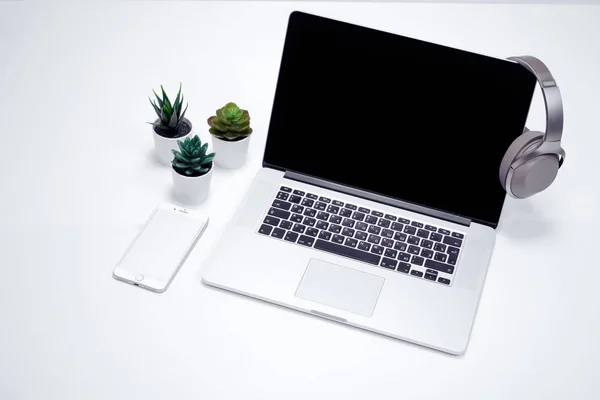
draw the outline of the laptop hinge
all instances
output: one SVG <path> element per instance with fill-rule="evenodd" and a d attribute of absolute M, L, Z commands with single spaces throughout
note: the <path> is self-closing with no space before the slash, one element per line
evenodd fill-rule
<path fill-rule="evenodd" d="M 467 218 L 455 215 L 442 211 L 422 206 L 396 199 L 351 187 L 296 172 L 286 171 L 284 177 L 290 179 L 336 191 L 399 208 L 415 212 L 436 218 L 466 226 L 470 226 L 471 220 Z"/>

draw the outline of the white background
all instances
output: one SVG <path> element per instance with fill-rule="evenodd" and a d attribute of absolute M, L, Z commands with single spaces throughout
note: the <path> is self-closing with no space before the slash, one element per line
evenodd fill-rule
<path fill-rule="evenodd" d="M 359 3 L 112 2 L 104 3 L 0 2 L 0 274 L 0 399 L 366 399 L 599 399 L 600 277 L 598 239 L 600 216 L 598 113 L 600 109 L 600 8 L 594 6 L 486 5 Z M 294 8 L 498 57 L 532 53 L 545 61 L 554 73 L 564 95 L 566 164 L 551 189 L 526 201 L 507 200 L 470 344 L 465 356 L 455 357 L 203 286 L 196 280 L 204 259 L 260 165 L 288 16 Z M 189 107 L 188 115 L 203 140 L 209 139 L 205 119 L 229 99 L 250 110 L 254 130 L 248 164 L 239 171 L 215 170 L 209 200 L 197 209 L 210 215 L 210 226 L 166 293 L 151 293 L 113 280 L 111 270 L 156 204 L 171 200 L 171 172 L 153 161 L 149 121 L 155 117 L 146 97 L 162 83 L 171 94 L 181 80 Z M 544 129 L 543 115 L 539 97 L 532 108 L 529 128 Z M 357 153 L 369 155 L 370 143 L 384 134 L 375 127 L 357 146 Z M 484 127 L 472 127 L 482 131 L 478 152 L 493 144 Z M 332 115 L 332 130 L 345 117 Z M 303 141 L 309 159 L 313 144 Z"/>

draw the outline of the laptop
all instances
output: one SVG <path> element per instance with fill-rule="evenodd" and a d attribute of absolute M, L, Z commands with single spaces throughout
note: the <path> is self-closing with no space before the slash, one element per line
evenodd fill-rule
<path fill-rule="evenodd" d="M 300 12 L 293 12 L 289 19 L 262 165 L 202 271 L 202 279 L 206 284 L 452 354 L 462 354 L 467 347 L 494 244 L 497 227 L 506 195 L 498 179 L 499 164 L 508 146 L 523 132 L 536 83 L 535 77 L 516 63 Z"/>

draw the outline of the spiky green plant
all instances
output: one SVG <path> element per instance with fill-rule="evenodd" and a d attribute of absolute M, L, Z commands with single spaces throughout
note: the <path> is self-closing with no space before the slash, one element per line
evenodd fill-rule
<path fill-rule="evenodd" d="M 199 176 L 203 175 L 209 171 L 211 166 L 207 165 L 213 160 L 215 153 L 206 154 L 208 146 L 208 143 L 201 144 L 200 138 L 196 135 L 192 138 L 188 137 L 183 141 L 179 140 L 177 141 L 180 151 L 172 150 L 174 157 L 172 162 L 172 166 L 183 171 L 185 175 L 192 176 Z"/>
<path fill-rule="evenodd" d="M 149 98 L 150 101 L 158 117 L 157 121 L 149 123 L 156 127 L 171 131 L 176 131 L 184 117 L 187 110 L 187 105 L 182 111 L 183 95 L 181 94 L 182 86 L 180 83 L 180 88 L 175 100 L 172 104 L 164 90 L 163 86 L 161 85 L 162 98 L 158 96 L 154 90 L 153 91 L 156 98 L 156 102 Z"/>
<path fill-rule="evenodd" d="M 252 132 L 252 128 L 250 128 L 250 117 L 248 111 L 240 109 L 235 103 L 229 102 L 223 107 L 217 110 L 215 116 L 211 116 L 207 121 L 210 127 L 209 132 L 217 138 L 230 141 L 239 140 L 251 134 Z"/>

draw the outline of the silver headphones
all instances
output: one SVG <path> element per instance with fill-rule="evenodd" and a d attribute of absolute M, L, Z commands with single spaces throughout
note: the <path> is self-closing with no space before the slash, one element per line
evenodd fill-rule
<path fill-rule="evenodd" d="M 525 127 L 524 133 L 512 142 L 504 156 L 500 166 L 499 176 L 502 185 L 509 195 L 515 198 L 526 198 L 542 191 L 551 185 L 564 161 L 566 154 L 561 145 L 561 141 L 563 126 L 563 109 L 560 91 L 551 73 L 544 63 L 532 56 L 509 57 L 508 59 L 515 61 L 535 75 L 543 93 L 546 111 L 546 132 L 531 131 Z"/>

